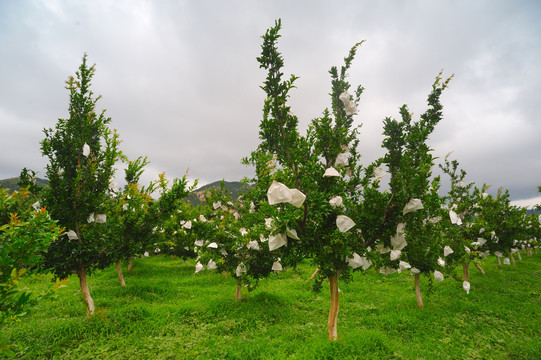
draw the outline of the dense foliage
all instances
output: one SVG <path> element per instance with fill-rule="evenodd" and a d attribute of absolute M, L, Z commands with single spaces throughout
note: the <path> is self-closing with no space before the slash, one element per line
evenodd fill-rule
<path fill-rule="evenodd" d="M 42 255 L 52 241 L 57 239 L 61 232 L 55 221 L 51 219 L 48 213 L 28 190 L 24 189 L 11 193 L 6 189 L 0 187 L 0 326 L 24 314 L 27 306 L 31 301 L 31 293 L 20 290 L 17 284 L 22 277 L 42 272 Z"/>

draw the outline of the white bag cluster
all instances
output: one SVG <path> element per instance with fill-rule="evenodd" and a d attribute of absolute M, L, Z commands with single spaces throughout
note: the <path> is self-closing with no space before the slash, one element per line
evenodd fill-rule
<path fill-rule="evenodd" d="M 329 200 L 330 205 L 334 207 L 343 207 L 343 200 L 341 196 L 335 196 Z"/>
<path fill-rule="evenodd" d="M 435 272 L 434 270 L 434 279 L 439 282 L 443 281 L 444 279 L 444 277 L 442 273 L 436 270 Z"/>
<path fill-rule="evenodd" d="M 413 198 L 407 203 L 403 209 L 403 215 L 404 215 L 411 212 L 419 210 L 424 208 L 424 207 L 421 200 L 419 199 Z"/>
<path fill-rule="evenodd" d="M 297 233 L 295 229 L 289 229 L 289 227 L 286 231 L 286 235 L 291 238 L 296 240 L 300 240 Z"/>
<path fill-rule="evenodd" d="M 306 198 L 306 197 L 300 190 L 288 188 L 285 184 L 275 181 L 274 180 L 267 192 L 268 204 L 273 205 L 283 203 L 288 203 L 300 209 Z M 286 235 L 279 233 L 268 237 L 269 251 L 275 250 L 283 246 L 287 246 L 287 236 L 298 241 L 299 239 L 296 229 L 286 229 Z M 282 266 L 280 263 L 280 259 L 279 259 L 273 263 L 271 270 L 277 272 L 282 271 Z M 270 218 L 265 219 L 265 224 L 267 229 L 273 229 L 273 219 Z M 250 241 L 247 247 L 259 250 L 259 244 L 255 241 Z M 255 211 L 255 206 L 251 202 L 250 212 Z M 265 242 L 268 240 L 261 237 L 261 242 Z"/>
<path fill-rule="evenodd" d="M 341 100 L 344 105 L 346 111 L 346 115 L 348 116 L 352 115 L 357 114 L 358 111 L 355 102 L 351 100 L 352 96 L 346 91 L 345 91 L 339 95 L 339 99 Z"/>
<path fill-rule="evenodd" d="M 339 166 L 340 165 L 344 166 L 348 166 L 349 163 L 348 158 L 348 154 L 346 153 L 342 153 L 338 154 L 335 160 L 335 166 Z"/>
<path fill-rule="evenodd" d="M 282 203 L 289 203 L 297 208 L 301 207 L 305 200 L 306 196 L 302 192 L 297 189 L 290 189 L 282 183 L 275 181 L 274 180 L 267 192 L 268 203 L 271 205 Z"/>
<path fill-rule="evenodd" d="M 285 245 L 287 245 L 287 238 L 282 234 L 278 234 L 271 236 L 269 239 L 269 250 L 272 251 L 281 247 Z"/>
<path fill-rule="evenodd" d="M 469 294 L 470 288 L 470 283 L 468 281 L 464 281 L 463 283 L 463 287 L 467 294 Z"/>
<path fill-rule="evenodd" d="M 446 257 L 451 254 L 454 253 L 454 252 L 451 247 L 450 247 L 446 245 L 444 248 L 444 256 Z"/>
<path fill-rule="evenodd" d="M 336 220 L 336 224 L 338 228 L 342 233 L 346 232 L 356 225 L 355 224 L 352 219 L 345 215 L 338 215 Z"/>
<path fill-rule="evenodd" d="M 346 260 L 351 268 L 355 269 L 359 267 L 362 267 L 364 271 L 365 270 L 369 268 L 372 264 L 372 262 L 368 259 L 364 257 L 362 257 L 356 253 L 354 253 L 352 258 L 346 258 Z"/>
<path fill-rule="evenodd" d="M 461 225 L 462 225 L 462 221 L 460 217 L 452 210 L 450 210 L 449 213 L 450 219 L 452 223 L 452 224 Z"/>
<path fill-rule="evenodd" d="M 247 272 L 246 265 L 245 267 L 244 263 L 241 263 L 237 266 L 236 271 L 236 275 L 237 277 L 241 277 L 243 273 L 245 273 Z"/>
<path fill-rule="evenodd" d="M 260 250 L 259 246 L 259 242 L 258 244 L 257 240 L 253 240 L 249 242 L 246 247 L 248 248 L 246 249 Z"/>
<path fill-rule="evenodd" d="M 279 261 L 281 260 L 279 258 L 278 261 L 275 261 L 272 266 L 271 270 L 277 272 L 282 271 L 282 266 Z"/>
<path fill-rule="evenodd" d="M 393 261 L 399 259 L 401 255 L 401 250 L 391 250 L 390 255 L 390 260 Z"/>
<path fill-rule="evenodd" d="M 85 143 L 82 148 L 82 152 L 83 156 L 88 157 L 90 154 L 90 148 L 88 144 L 86 143 Z"/>
<path fill-rule="evenodd" d="M 402 250 L 407 244 L 406 240 L 405 239 L 405 224 L 400 222 L 397 226 L 396 233 L 392 238 L 391 236 L 391 244 L 394 250 Z"/>
<path fill-rule="evenodd" d="M 411 265 L 409 263 L 402 261 L 400 261 L 399 264 L 399 272 L 409 269 L 411 269 Z"/>
<path fill-rule="evenodd" d="M 216 269 L 217 267 L 216 261 L 215 263 L 211 258 L 207 264 L 207 269 L 211 270 L 212 269 Z"/>
<path fill-rule="evenodd" d="M 324 177 L 339 177 L 340 175 L 340 173 L 333 167 L 329 167 L 331 168 L 326 169 L 324 173 Z"/>

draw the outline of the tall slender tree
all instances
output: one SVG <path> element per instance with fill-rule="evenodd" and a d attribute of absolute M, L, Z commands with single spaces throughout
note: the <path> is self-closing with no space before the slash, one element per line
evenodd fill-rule
<path fill-rule="evenodd" d="M 357 103 L 363 90 L 360 86 L 353 90 L 346 80 L 348 70 L 360 44 L 356 44 L 349 53 L 340 69 L 331 67 L 331 109 L 324 110 L 322 116 L 312 121 L 304 137 L 299 133 L 297 116 L 293 115 L 287 102 L 297 77 L 292 74 L 288 81 L 283 79 L 283 59 L 277 48 L 281 23 L 279 19 L 263 36 L 262 54 L 258 59 L 261 68 L 267 70 L 267 77 L 262 88 L 266 94 L 259 134 L 261 142 L 258 148 L 245 163 L 255 166 L 257 175 L 252 180 L 254 196 L 246 195 L 246 201 L 252 201 L 257 211 L 265 212 L 271 229 L 267 247 L 285 262 L 292 264 L 303 258 L 310 258 L 319 269 L 315 285 L 319 288 L 324 280 L 329 280 L 331 300 L 328 322 L 328 337 L 332 340 L 337 339 L 337 319 L 339 306 L 338 283 L 339 276 L 347 280 L 351 272 L 349 258 L 355 253 L 363 254 L 365 250 L 353 219 L 357 202 L 361 168 L 357 151 L 358 131 L 353 125 L 353 116 L 357 111 Z"/>
<path fill-rule="evenodd" d="M 98 114 L 95 106 L 100 97 L 95 97 L 90 88 L 95 71 L 95 66 L 88 66 L 86 53 L 75 77 L 69 77 L 66 83 L 66 88 L 69 92 L 69 118 L 59 119 L 55 128 L 44 129 L 45 138 L 41 143 L 42 155 L 48 157 L 47 174 L 49 186 L 44 195 L 45 203 L 53 218 L 67 230 L 66 234 L 51 244 L 45 258 L 45 265 L 52 269 L 57 277 L 64 278 L 71 274 L 77 274 L 88 315 L 92 315 L 96 309 L 88 287 L 87 276 L 96 267 L 101 268 L 111 264 L 107 254 L 108 240 L 104 233 L 107 222 L 107 215 L 104 211 L 104 205 L 108 197 L 109 185 L 115 170 L 115 162 L 120 159 L 121 153 L 118 148 L 119 142 L 117 131 L 109 129 L 110 118 L 105 116 L 105 110 Z"/>
<path fill-rule="evenodd" d="M 439 177 L 432 178 L 433 156 L 427 143 L 429 136 L 443 117 L 440 97 L 452 77 L 443 80 L 440 73 L 433 84 L 432 89 L 427 99 L 428 108 L 420 117 L 419 121 L 414 121 L 406 105 L 400 107 L 401 121 L 389 118 L 384 120 L 384 136 L 383 147 L 388 150 L 382 162 L 387 166 L 391 177 L 389 198 L 381 226 L 384 243 L 379 251 L 383 254 L 389 253 L 389 260 L 400 263 L 405 262 L 414 276 L 418 306 L 423 307 L 419 282 L 421 274 L 429 275 L 433 273 L 436 280 L 443 280 L 440 270 L 443 266 L 439 258 L 443 255 L 444 243 L 444 227 L 440 220 L 447 214 L 441 209 L 442 201 L 438 194 L 439 185 Z"/>

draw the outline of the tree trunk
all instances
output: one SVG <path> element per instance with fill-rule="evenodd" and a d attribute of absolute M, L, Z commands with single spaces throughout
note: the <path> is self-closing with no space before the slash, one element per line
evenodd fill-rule
<path fill-rule="evenodd" d="M 130 272 L 134 269 L 133 268 L 134 257 L 133 256 L 129 258 L 128 263 L 128 272 Z"/>
<path fill-rule="evenodd" d="M 522 258 L 519 250 L 517 250 L 517 255 L 519 260 L 522 261 Z"/>
<path fill-rule="evenodd" d="M 330 308 L 328 319 L 328 339 L 333 341 L 338 339 L 337 332 L 337 320 L 339 309 L 339 296 L 338 283 L 339 273 L 329 277 L 330 291 L 330 295 L 331 299 Z"/>
<path fill-rule="evenodd" d="M 236 294 L 235 296 L 236 300 L 241 300 L 242 296 L 242 291 L 241 293 L 242 287 L 242 282 L 240 277 L 237 277 Z"/>
<path fill-rule="evenodd" d="M 422 297 L 420 287 L 420 274 L 416 274 L 414 275 L 415 281 L 415 289 L 417 301 L 417 304 L 419 308 L 423 308 L 424 306 L 422 299 Z"/>
<path fill-rule="evenodd" d="M 510 255 L 510 256 L 512 264 L 515 265 L 516 263 L 512 252 Z"/>
<path fill-rule="evenodd" d="M 126 285 L 123 276 L 122 272 L 121 267 L 120 261 L 117 261 L 116 264 L 116 268 L 120 284 L 120 285 L 125 287 Z"/>
<path fill-rule="evenodd" d="M 498 268 L 500 269 L 502 265 L 501 261 L 499 256 L 497 256 L 498 264 Z"/>
<path fill-rule="evenodd" d="M 466 262 L 461 265 L 463 265 L 463 269 L 464 279 L 465 281 L 469 282 L 469 262 Z"/>
<path fill-rule="evenodd" d="M 80 265 L 77 271 L 77 274 L 79 278 L 81 293 L 82 291 L 82 296 L 85 303 L 87 316 L 88 318 L 94 314 L 95 308 L 93 300 L 89 292 L 87 280 L 87 275 L 86 268 Z"/>
<path fill-rule="evenodd" d="M 537 248 L 534 247 L 534 251 L 536 255 L 537 253 Z"/>
<path fill-rule="evenodd" d="M 311 276 L 309 280 L 310 280 L 314 279 L 319 271 L 319 267 L 318 267 Z"/>
<path fill-rule="evenodd" d="M 474 266 L 484 275 L 485 273 L 484 269 L 478 264 L 479 263 L 474 262 Z"/>

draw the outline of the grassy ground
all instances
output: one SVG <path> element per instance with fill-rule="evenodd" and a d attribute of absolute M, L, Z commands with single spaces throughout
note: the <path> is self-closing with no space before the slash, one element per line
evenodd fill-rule
<path fill-rule="evenodd" d="M 89 286 L 98 310 L 95 317 L 86 319 L 77 278 L 71 277 L 56 299 L 43 300 L 24 320 L 0 329 L 0 337 L 15 345 L 16 358 L 33 359 L 333 359 L 541 359 L 541 256 L 537 255 L 498 270 L 495 258 L 489 258 L 484 265 L 487 274 L 483 276 L 472 266 L 470 270 L 471 293 L 466 296 L 461 282 L 448 277 L 443 283 L 436 283 L 430 297 L 425 293 L 429 282 L 423 277 L 421 284 L 424 294 L 425 309 L 417 309 L 413 286 L 413 277 L 406 274 L 385 276 L 371 272 L 367 274 L 357 273 L 350 284 L 340 284 L 339 340 L 331 343 L 326 338 L 326 323 L 329 303 L 327 286 L 321 294 L 311 292 L 311 283 L 307 281 L 314 269 L 308 265 L 272 276 L 251 293 L 243 292 L 244 299 L 239 302 L 234 299 L 235 280 L 210 271 L 194 274 L 194 262 L 185 263 L 162 256 L 135 260 L 133 273 L 125 273 L 126 289 L 119 286 L 114 267 L 99 272 L 90 278 Z M 43 287 L 43 281 L 33 280 L 27 285 L 31 288 Z"/>

